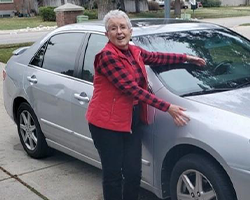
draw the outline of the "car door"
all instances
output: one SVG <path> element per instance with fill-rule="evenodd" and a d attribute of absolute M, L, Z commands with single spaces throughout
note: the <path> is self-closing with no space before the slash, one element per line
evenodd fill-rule
<path fill-rule="evenodd" d="M 71 96 L 74 79 L 76 61 L 79 56 L 79 50 L 84 37 L 84 33 L 63 33 L 52 36 L 40 49 L 31 61 L 29 67 L 25 72 L 24 81 L 24 85 L 29 101 L 37 116 L 42 130 L 46 138 L 51 142 L 68 147 L 72 147 L 75 142 L 75 138 L 72 137 L 71 110 Z"/>
<path fill-rule="evenodd" d="M 99 161 L 99 157 L 93 143 L 91 136 L 85 116 L 88 105 L 93 93 L 94 60 L 95 55 L 100 52 L 103 47 L 104 47 L 108 40 L 104 34 L 93 33 L 89 36 L 83 61 L 83 66 L 80 77 L 79 81 L 74 83 L 73 91 L 72 96 L 72 117 L 73 131 L 76 132 L 79 138 L 79 142 L 77 147 L 77 151 L 91 158 Z M 153 184 L 153 136 L 151 127 L 144 126 L 142 127 L 144 135 L 143 134 L 142 161 L 142 170 L 143 168 L 142 176 L 143 176 L 142 180 L 148 184 Z M 154 116 L 154 109 L 151 107 L 149 107 L 150 115 L 152 123 Z"/>
<path fill-rule="evenodd" d="M 106 44 L 108 40 L 106 36 L 103 34 L 94 33 L 96 34 L 90 34 L 86 42 L 85 50 L 82 56 L 82 68 L 80 69 L 79 80 L 75 82 L 72 88 L 72 120 L 73 130 L 76 136 L 79 140 L 75 147 L 78 152 L 84 155 L 93 160 L 99 161 L 99 157 L 97 152 L 94 146 L 88 126 L 88 123 L 85 117 L 86 111 L 89 104 L 89 100 L 92 98 L 93 90 L 94 65 L 94 59 L 96 54 L 101 51 L 101 50 Z"/>

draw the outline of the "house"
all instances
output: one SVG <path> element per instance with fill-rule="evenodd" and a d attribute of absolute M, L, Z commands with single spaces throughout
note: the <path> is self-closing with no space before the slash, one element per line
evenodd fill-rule
<path fill-rule="evenodd" d="M 38 4 L 36 0 L 0 0 L 0 17 L 10 17 L 16 15 L 22 14 L 23 15 L 29 15 L 32 13 L 36 12 L 36 8 Z"/>
<path fill-rule="evenodd" d="M 0 17 L 5 17 L 14 16 L 14 14 L 16 10 L 16 6 L 15 6 L 17 2 L 21 1 L 19 0 L 0 0 Z"/>
<path fill-rule="evenodd" d="M 246 5 L 247 1 L 246 3 L 246 0 L 220 0 L 221 2 L 221 6 L 235 6 Z"/>

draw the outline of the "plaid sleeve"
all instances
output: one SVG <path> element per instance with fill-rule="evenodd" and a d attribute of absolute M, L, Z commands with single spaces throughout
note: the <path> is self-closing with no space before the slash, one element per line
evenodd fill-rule
<path fill-rule="evenodd" d="M 96 70 L 100 73 L 107 77 L 107 78 L 113 85 L 124 93 L 128 95 L 131 95 L 136 99 L 152 106 L 163 111 L 167 111 L 170 105 L 169 103 L 158 98 L 153 94 L 150 93 L 146 90 L 140 87 L 135 81 L 133 77 L 129 72 L 123 65 L 119 59 L 114 56 L 111 52 L 107 51 L 101 54 L 99 58 L 99 61 L 96 67 Z"/>
<path fill-rule="evenodd" d="M 170 64 L 174 64 L 186 62 L 187 58 L 186 54 L 168 53 L 153 52 L 149 52 L 141 48 L 141 55 L 145 64 L 150 65 L 155 65 Z"/>

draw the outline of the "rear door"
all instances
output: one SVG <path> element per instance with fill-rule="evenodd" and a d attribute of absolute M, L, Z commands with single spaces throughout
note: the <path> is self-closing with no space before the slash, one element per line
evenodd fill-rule
<path fill-rule="evenodd" d="M 84 37 L 84 33 L 63 33 L 52 36 L 41 48 L 32 60 L 29 67 L 25 73 L 24 80 L 25 84 L 24 85 L 26 91 L 33 108 L 34 109 L 40 123 L 42 130 L 47 138 L 52 141 L 68 147 L 72 147 L 76 140 L 72 137 L 71 110 L 71 100 L 72 88 L 74 84 L 75 78 L 74 78 L 76 62 L 80 54 L 79 50 L 81 47 Z"/>

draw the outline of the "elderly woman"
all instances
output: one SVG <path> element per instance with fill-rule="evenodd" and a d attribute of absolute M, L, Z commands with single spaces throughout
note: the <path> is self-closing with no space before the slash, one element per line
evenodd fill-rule
<path fill-rule="evenodd" d="M 147 104 L 170 114 L 177 126 L 183 126 L 187 124 L 190 118 L 184 114 L 185 109 L 179 106 L 171 104 L 156 97 L 155 95 L 148 92 L 147 76 L 144 64 L 150 65 L 157 64 L 171 64 L 185 62 L 191 62 L 199 66 L 205 65 L 205 61 L 201 58 L 190 56 L 184 54 L 149 52 L 136 46 L 129 44 L 132 33 L 131 23 L 128 17 L 124 12 L 117 10 L 111 10 L 104 18 L 106 33 L 109 41 L 101 52 L 96 55 L 94 64 L 95 70 L 93 96 L 89 105 L 86 117 L 89 123 L 89 127 L 93 140 L 101 159 L 103 174 L 103 192 L 105 200 L 134 200 L 138 199 L 141 176 L 141 143 L 142 133 L 137 130 L 141 122 L 147 124 Z"/>

